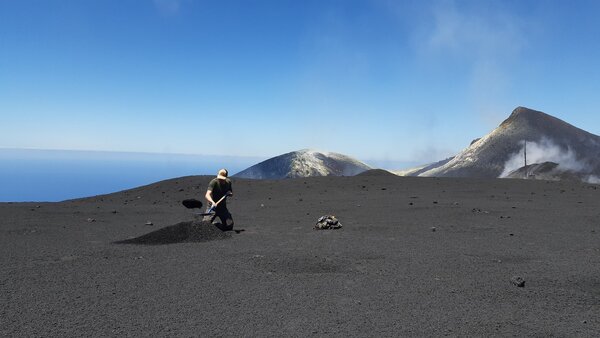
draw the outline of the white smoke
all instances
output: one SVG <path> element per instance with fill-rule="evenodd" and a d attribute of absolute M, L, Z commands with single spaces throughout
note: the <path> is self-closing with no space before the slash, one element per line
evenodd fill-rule
<path fill-rule="evenodd" d="M 579 160 L 575 152 L 570 148 L 564 149 L 557 145 L 548 138 L 543 138 L 538 142 L 527 142 L 526 146 L 527 150 L 527 164 L 541 163 L 546 162 L 553 162 L 559 164 L 559 168 L 576 172 L 582 172 L 589 167 L 585 161 Z M 509 173 L 524 166 L 524 141 L 522 141 L 522 145 L 520 150 L 509 158 L 504 165 L 504 169 L 500 177 L 506 177 Z"/>
<path fill-rule="evenodd" d="M 600 184 L 600 177 L 594 175 L 590 175 L 586 177 L 584 181 L 587 183 L 594 184 Z"/>

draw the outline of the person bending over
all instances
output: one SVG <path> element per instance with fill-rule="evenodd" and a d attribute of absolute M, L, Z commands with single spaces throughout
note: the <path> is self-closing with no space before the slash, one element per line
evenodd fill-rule
<path fill-rule="evenodd" d="M 227 196 L 232 196 L 233 194 L 231 181 L 228 177 L 228 171 L 225 169 L 220 169 L 216 178 L 210 181 L 205 196 L 208 203 L 207 207 L 210 209 L 211 206 L 216 205 L 214 209 L 214 215 L 209 215 L 204 218 L 212 223 L 216 217 L 219 217 L 221 224 L 220 229 L 224 231 L 233 229 L 234 222 L 231 214 L 227 208 Z"/>

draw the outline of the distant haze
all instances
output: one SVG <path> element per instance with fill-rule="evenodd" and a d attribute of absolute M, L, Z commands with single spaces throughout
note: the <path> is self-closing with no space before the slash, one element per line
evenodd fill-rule
<path fill-rule="evenodd" d="M 235 173 L 263 159 L 247 157 L 207 156 L 192 155 L 96 152 L 0 149 L 0 202 L 15 201 L 58 201 L 114 192 L 156 182 L 161 180 L 190 175 L 215 175 L 218 170 L 224 167 Z"/>

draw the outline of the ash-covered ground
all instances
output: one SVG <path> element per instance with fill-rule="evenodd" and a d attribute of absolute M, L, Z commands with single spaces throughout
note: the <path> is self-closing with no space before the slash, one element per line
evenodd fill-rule
<path fill-rule="evenodd" d="M 233 179 L 235 196 L 228 203 L 239 232 L 224 232 L 195 220 L 193 214 L 179 203 L 186 198 L 202 198 L 210 177 L 198 176 L 175 179 L 119 193 L 57 203 L 0 203 L 0 336 L 319 336 L 596 336 L 600 329 L 600 186 L 568 182 L 397 177 L 379 173 L 361 176 L 260 181 Z M 344 227 L 336 230 L 313 230 L 317 218 L 326 214 L 336 215 Z M 523 288 L 512 282 L 517 276 L 526 281 Z"/>

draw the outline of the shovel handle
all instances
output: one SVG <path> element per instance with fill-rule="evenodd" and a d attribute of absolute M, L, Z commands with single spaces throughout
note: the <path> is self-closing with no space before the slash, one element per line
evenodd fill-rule
<path fill-rule="evenodd" d="M 217 205 L 223 200 L 227 197 L 227 194 L 225 195 L 218 200 L 214 205 L 215 206 Z"/>
<path fill-rule="evenodd" d="M 225 198 L 229 196 L 226 194 L 222 197 L 216 202 L 212 205 L 211 206 L 208 211 L 209 213 L 213 211 L 219 203 L 225 199 Z"/>

